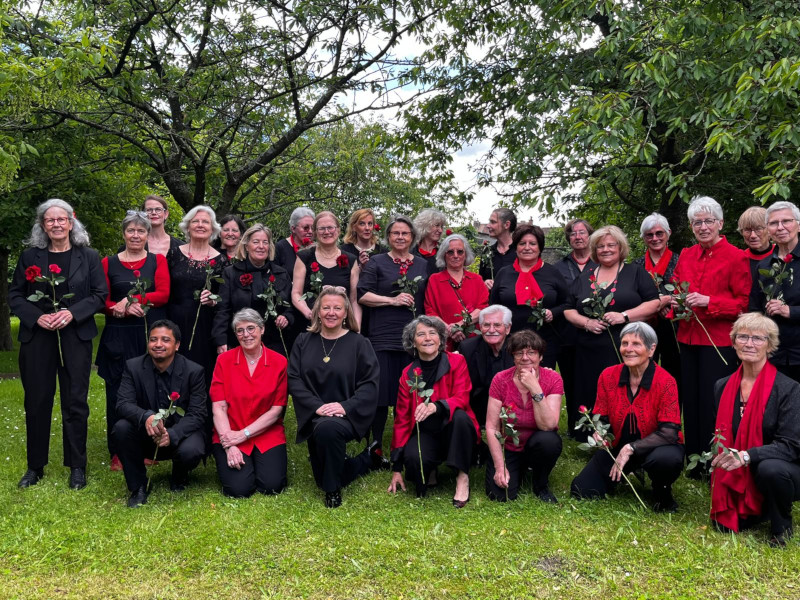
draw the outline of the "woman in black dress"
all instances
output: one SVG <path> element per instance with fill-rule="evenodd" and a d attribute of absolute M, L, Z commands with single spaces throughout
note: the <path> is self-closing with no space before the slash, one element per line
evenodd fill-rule
<path fill-rule="evenodd" d="M 274 263 L 275 250 L 270 229 L 260 223 L 252 226 L 244 232 L 237 252 L 236 261 L 223 270 L 223 283 L 220 288 L 220 297 L 214 317 L 212 333 L 219 354 L 240 345 L 230 325 L 234 315 L 243 308 L 254 308 L 265 321 L 262 341 L 269 349 L 286 356 L 288 346 L 284 345 L 286 341 L 283 331 L 293 323 L 295 315 L 290 309 L 289 301 L 291 284 L 286 270 Z M 268 314 L 267 298 L 259 298 L 259 295 L 273 296 L 270 300 L 276 315 Z"/>
<path fill-rule="evenodd" d="M 146 213 L 129 210 L 122 222 L 122 231 L 125 244 L 123 251 L 102 259 L 102 265 L 109 291 L 105 304 L 105 326 L 102 333 L 95 362 L 98 367 L 98 375 L 105 380 L 107 433 L 111 470 L 121 471 L 122 467 L 111 432 L 117 420 L 116 413 L 117 395 L 126 360 L 145 354 L 147 350 L 147 324 L 166 317 L 166 306 L 170 293 L 170 280 L 166 258 L 162 255 L 149 252 L 145 250 L 151 225 Z M 144 285 L 144 298 L 136 287 L 137 281 Z"/>
<path fill-rule="evenodd" d="M 565 317 L 577 330 L 575 393 L 577 405 L 594 406 L 597 393 L 597 381 L 603 369 L 621 363 L 618 352 L 620 332 L 627 322 L 647 320 L 655 314 L 659 305 L 659 294 L 650 277 L 641 266 L 624 262 L 630 250 L 624 233 L 617 226 L 606 226 L 595 231 L 590 238 L 590 251 L 592 260 L 599 264 L 594 269 L 584 270 L 574 282 L 571 291 L 571 308 L 565 311 Z M 604 299 L 610 294 L 614 294 L 601 318 L 593 316 L 589 301 L 594 295 L 595 299 Z"/>
<path fill-rule="evenodd" d="M 325 505 L 331 509 L 342 505 L 341 488 L 370 470 L 374 460 L 370 453 L 377 445 L 370 445 L 357 457 L 347 458 L 345 452 L 347 442 L 365 437 L 374 416 L 379 374 L 377 360 L 368 340 L 357 333 L 358 327 L 347 295 L 342 288 L 325 286 L 316 299 L 312 312 L 312 324 L 308 332 L 299 336 L 292 350 L 288 370 L 288 389 L 292 398 L 297 419 L 297 444 L 308 440 L 308 450 L 315 481 L 325 493 Z"/>
<path fill-rule="evenodd" d="M 416 237 L 414 225 L 408 217 L 397 215 L 388 220 L 386 232 L 390 252 L 373 256 L 365 267 L 358 284 L 359 301 L 369 312 L 370 329 L 366 334 L 374 348 L 380 368 L 380 388 L 378 394 L 378 404 L 372 429 L 372 439 L 378 443 L 378 453 L 382 455 L 382 443 L 389 407 L 396 404 L 400 377 L 404 368 L 410 363 L 411 358 L 402 347 L 402 329 L 416 316 L 424 312 L 424 300 L 428 267 L 427 262 L 411 254 L 410 249 Z M 396 282 L 401 281 L 408 283 L 404 292 Z M 418 286 L 414 293 L 409 293 L 413 285 Z M 388 459 L 384 464 L 385 469 L 389 467 Z M 416 284 L 410 283 L 419 278 Z"/>
<path fill-rule="evenodd" d="M 512 238 L 517 257 L 511 266 L 503 267 L 496 273 L 490 296 L 490 304 L 502 304 L 512 311 L 512 332 L 528 329 L 536 331 L 546 341 L 546 350 L 541 362 L 543 366 L 554 369 L 559 351 L 560 331 L 563 327 L 563 314 L 568 305 L 568 288 L 560 272 L 553 266 L 542 261 L 541 254 L 544 249 L 545 234 L 539 226 L 523 225 L 516 228 Z M 543 319 L 541 323 L 531 321 L 533 309 L 540 300 L 544 309 Z"/>
<path fill-rule="evenodd" d="M 97 251 L 88 248 L 89 237 L 84 227 L 75 217 L 72 206 L 60 199 L 51 199 L 40 205 L 36 212 L 36 220 L 27 243 L 30 247 L 21 253 L 9 289 L 9 305 L 12 313 L 19 317 L 19 367 L 24 393 L 25 420 L 27 444 L 27 470 L 19 482 L 19 488 L 34 485 L 44 476 L 44 467 L 48 461 L 52 412 L 57 378 L 59 384 L 63 434 L 63 462 L 70 470 L 69 486 L 73 489 L 80 489 L 86 486 L 86 446 L 89 410 L 87 399 L 91 369 L 92 339 L 98 334 L 93 315 L 102 309 L 108 291 Z M 62 279 L 53 287 L 40 278 L 53 276 Z M 38 292 L 42 295 L 37 301 L 28 298 Z M 52 301 L 54 293 L 58 307 L 56 311 Z"/>
<path fill-rule="evenodd" d="M 323 285 L 340 286 L 345 289 L 353 307 L 354 316 L 360 325 L 361 310 L 356 301 L 356 292 L 360 270 L 357 256 L 342 251 L 338 245 L 340 226 L 337 216 L 328 211 L 321 211 L 314 220 L 315 246 L 298 252 L 293 273 L 291 299 L 297 313 L 307 321 L 311 320 L 312 307 Z"/>
<path fill-rule="evenodd" d="M 354 211 L 350 216 L 341 247 L 342 250 L 358 256 L 359 263 L 362 268 L 373 254 L 387 252 L 386 248 L 379 243 L 378 233 L 380 229 L 372 210 L 367 208 Z"/>

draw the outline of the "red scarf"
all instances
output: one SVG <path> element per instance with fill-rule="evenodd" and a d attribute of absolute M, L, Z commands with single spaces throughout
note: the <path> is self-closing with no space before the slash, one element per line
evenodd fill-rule
<path fill-rule="evenodd" d="M 514 270 L 519 274 L 515 285 L 516 300 L 518 305 L 525 305 L 528 300 L 537 301 L 544 296 L 532 273 L 541 269 L 544 263 L 540 256 L 536 264 L 527 272 L 523 272 L 519 265 L 519 260 L 515 259 L 513 266 Z"/>
<path fill-rule="evenodd" d="M 674 253 L 668 248 L 666 248 L 657 264 L 654 265 L 650 256 L 649 251 L 645 251 L 645 267 L 648 273 L 655 273 L 662 277 L 664 276 L 670 261 Z"/>
<path fill-rule="evenodd" d="M 424 250 L 421 246 L 417 246 L 417 250 L 421 256 L 426 257 L 431 257 L 436 255 L 438 251 L 438 246 L 434 247 L 431 251 L 428 251 Z"/>
<path fill-rule="evenodd" d="M 770 247 L 765 252 L 761 253 L 754 253 L 749 247 L 744 250 L 745 255 L 750 259 L 759 261 L 771 255 L 775 247 L 774 245 L 770 245 Z"/>
<path fill-rule="evenodd" d="M 731 434 L 735 401 L 742 379 L 742 366 L 730 377 L 722 393 L 717 414 L 716 427 L 724 438 L 726 446 L 742 450 L 763 445 L 763 414 L 778 370 L 767 361 L 755 381 L 744 411 L 735 439 L 731 445 Z M 748 466 L 729 471 L 715 469 L 712 474 L 712 499 L 711 518 L 732 530 L 738 532 L 740 519 L 753 515 L 760 515 L 763 497 L 755 484 L 751 470 Z"/>

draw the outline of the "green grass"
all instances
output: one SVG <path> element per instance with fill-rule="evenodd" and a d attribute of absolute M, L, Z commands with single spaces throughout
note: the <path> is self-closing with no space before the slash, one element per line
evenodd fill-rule
<path fill-rule="evenodd" d="M 191 487 L 183 495 L 168 492 L 169 462 L 156 467 L 153 493 L 147 506 L 133 511 L 124 506 L 127 495 L 122 474 L 107 471 L 103 382 L 93 374 L 90 395 L 89 486 L 77 493 L 67 489 L 67 470 L 61 466 L 60 413 L 54 412 L 51 459 L 42 483 L 25 491 L 15 486 L 26 466 L 21 384 L 16 379 L 0 381 L 0 598 L 477 598 L 783 598 L 800 596 L 800 553 L 795 541 L 783 552 L 767 548 L 765 528 L 738 536 L 718 534 L 707 526 L 708 494 L 701 484 L 681 478 L 674 491 L 682 507 L 677 515 L 658 515 L 638 509 L 630 491 L 602 502 L 574 502 L 568 498 L 568 485 L 587 458 L 569 441 L 550 481 L 562 504 L 545 506 L 528 492 L 509 506 L 488 501 L 483 493 L 483 471 L 472 471 L 472 501 L 460 512 L 451 507 L 454 479 L 445 477 L 439 490 L 420 501 L 411 494 L 387 495 L 389 473 L 373 473 L 346 488 L 341 509 L 326 510 L 311 477 L 305 446 L 289 445 L 289 487 L 281 496 L 232 501 L 220 495 L 213 461 L 194 472 Z M 287 416 L 287 434 L 294 437 L 294 418 L 291 408 Z"/>

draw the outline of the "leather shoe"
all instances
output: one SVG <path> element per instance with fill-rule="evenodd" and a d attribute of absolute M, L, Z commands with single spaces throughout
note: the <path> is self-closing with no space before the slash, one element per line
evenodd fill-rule
<path fill-rule="evenodd" d="M 148 495 L 146 490 L 146 486 L 142 486 L 133 492 L 132 492 L 128 500 L 127 505 L 130 508 L 136 508 L 143 505 L 147 503 L 147 499 Z"/>
<path fill-rule="evenodd" d="M 188 477 L 182 476 L 177 476 L 173 475 L 169 477 L 170 489 L 173 492 L 184 492 L 188 484 Z"/>
<path fill-rule="evenodd" d="M 325 497 L 325 506 L 328 508 L 336 508 L 342 505 L 342 501 L 341 490 L 336 490 L 332 492 L 326 492 Z"/>
<path fill-rule="evenodd" d="M 79 490 L 85 488 L 87 484 L 86 473 L 85 469 L 81 468 L 77 468 L 73 467 L 70 472 L 69 483 L 69 487 L 74 490 Z"/>
<path fill-rule="evenodd" d="M 19 481 L 18 486 L 20 488 L 26 488 L 37 484 L 43 477 L 43 469 L 28 469 Z"/>
<path fill-rule="evenodd" d="M 788 528 L 783 532 L 779 534 L 774 534 L 768 541 L 768 545 L 772 548 L 786 548 L 788 541 L 792 536 L 793 532 L 792 528 Z"/>
<path fill-rule="evenodd" d="M 659 491 L 656 495 L 653 507 L 654 512 L 672 513 L 676 513 L 679 506 L 677 502 L 673 497 L 670 489 L 666 489 L 665 491 Z"/>
<path fill-rule="evenodd" d="M 558 503 L 557 497 L 553 494 L 549 487 L 545 487 L 537 492 L 537 497 L 542 501 L 548 503 Z"/>
<path fill-rule="evenodd" d="M 461 509 L 464 508 L 469 501 L 470 499 L 471 492 L 469 492 L 466 500 L 456 500 L 455 497 L 452 501 L 453 506 L 457 509 Z"/>
<path fill-rule="evenodd" d="M 381 470 L 385 471 L 391 469 L 391 463 L 383 454 L 382 449 L 378 440 L 374 440 L 367 448 L 371 462 L 371 470 L 375 471 L 377 470 Z"/>

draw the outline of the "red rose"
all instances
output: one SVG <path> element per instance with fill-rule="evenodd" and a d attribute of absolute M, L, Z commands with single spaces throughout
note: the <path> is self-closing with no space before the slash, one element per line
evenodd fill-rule
<path fill-rule="evenodd" d="M 246 287 L 252 284 L 253 280 L 253 275 L 248 273 L 244 273 L 246 274 L 241 275 L 239 279 L 242 286 Z"/>
<path fill-rule="evenodd" d="M 50 272 L 56 274 L 60 274 L 62 270 L 57 264 L 52 264 L 48 267 Z"/>
<path fill-rule="evenodd" d="M 26 280 L 30 282 L 34 282 L 36 278 L 41 276 L 41 270 L 37 265 L 32 265 L 25 270 L 25 274 Z"/>
<path fill-rule="evenodd" d="M 488 245 L 488 241 L 486 240 L 483 241 L 483 246 L 487 246 Z"/>
<path fill-rule="evenodd" d="M 216 263 L 215 259 L 210 259 L 209 261 L 209 265 L 213 267 L 214 265 L 215 267 Z"/>
<path fill-rule="evenodd" d="M 791 254 L 787 254 L 783 259 L 785 263 L 789 263 L 792 261 L 793 255 Z"/>
<path fill-rule="evenodd" d="M 275 279 L 275 276 L 271 274 L 269 277 L 269 281 L 270 283 L 274 283 Z"/>
<path fill-rule="evenodd" d="M 311 244 L 312 240 L 310 237 L 305 237 L 301 240 L 301 244 L 304 246 Z"/>
<path fill-rule="evenodd" d="M 413 374 L 414 376 L 418 377 L 422 376 L 422 370 L 420 367 L 416 367 L 415 369 L 414 367 Z"/>
<path fill-rule="evenodd" d="M 381 230 L 381 226 L 377 223 L 375 223 L 373 227 L 375 231 L 379 231 Z"/>
<path fill-rule="evenodd" d="M 319 264 L 315 261 L 311 263 L 310 268 L 311 266 L 311 271 L 315 273 L 319 271 L 321 269 L 320 268 Z"/>
<path fill-rule="evenodd" d="M 399 270 L 399 275 L 402 276 L 406 276 L 408 268 L 405 266 L 401 266 Z"/>
<path fill-rule="evenodd" d="M 588 408 L 584 405 L 580 405 L 579 407 L 579 411 L 580 413 L 584 413 L 588 412 Z"/>
<path fill-rule="evenodd" d="M 172 402 L 176 402 L 180 397 L 180 395 L 178 392 L 174 391 L 170 394 L 170 399 Z"/>
<path fill-rule="evenodd" d="M 609 290 L 613 293 L 616 292 L 616 288 L 611 288 L 611 290 Z"/>
<path fill-rule="evenodd" d="M 446 235 L 447 236 L 453 235 L 451 234 L 453 233 L 452 229 L 447 229 L 445 233 Z"/>
<path fill-rule="evenodd" d="M 337 261 L 337 265 L 341 268 L 345 268 L 349 266 L 349 261 L 348 257 L 344 254 L 340 254 L 337 258 L 336 263 Z"/>
<path fill-rule="evenodd" d="M 613 306 L 615 304 L 615 300 L 613 299 L 612 299 L 609 304 L 611 306 Z"/>
<path fill-rule="evenodd" d="M 593 283 L 596 281 L 596 278 L 594 274 L 593 274 L 589 276 L 589 281 Z"/>
<path fill-rule="evenodd" d="M 139 270 L 134 270 L 133 273 L 134 277 L 138 278 L 136 279 L 140 278 L 141 274 Z"/>

